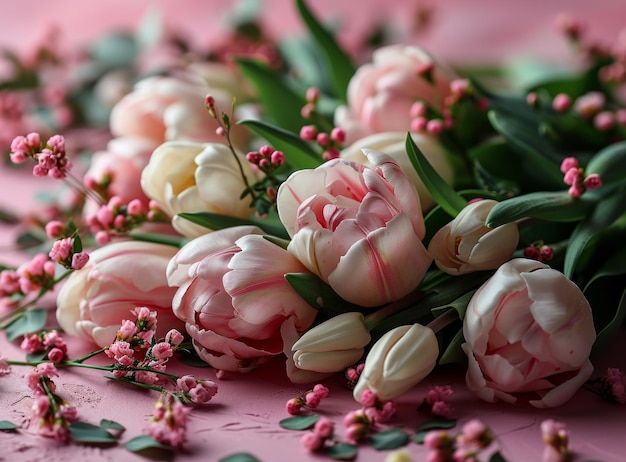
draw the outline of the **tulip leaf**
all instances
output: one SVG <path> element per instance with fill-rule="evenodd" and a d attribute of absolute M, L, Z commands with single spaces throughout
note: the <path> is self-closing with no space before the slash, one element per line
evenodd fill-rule
<path fill-rule="evenodd" d="M 6 328 L 6 335 L 8 340 L 12 341 L 22 335 L 37 332 L 44 328 L 47 320 L 48 312 L 45 308 L 36 308 L 28 310 L 11 322 L 9 324 Z"/>
<path fill-rule="evenodd" d="M 623 325 L 626 320 L 626 288 L 622 293 L 613 318 L 597 335 L 592 350 L 592 355 L 594 355 L 602 350 L 605 345 L 617 330 Z M 623 280 L 622 285 L 623 287 Z"/>
<path fill-rule="evenodd" d="M 489 462 L 507 462 L 507 461 L 502 454 L 498 451 L 497 451 L 491 455 L 489 459 Z"/>
<path fill-rule="evenodd" d="M 295 416 L 283 419 L 279 423 L 280 427 L 290 430 L 305 430 L 310 428 L 319 420 L 320 416 L 313 414 L 311 415 L 305 415 Z"/>
<path fill-rule="evenodd" d="M 131 439 L 124 445 L 126 449 L 132 452 L 139 453 L 150 453 L 155 451 L 158 453 L 165 451 L 169 453 L 173 451 L 172 447 L 158 442 L 150 436 L 146 435 L 142 435 Z"/>
<path fill-rule="evenodd" d="M 357 455 L 357 447 L 353 445 L 346 443 L 337 443 L 333 445 L 328 447 L 327 447 L 325 451 L 325 455 L 331 458 L 338 460 L 350 460 L 354 459 Z"/>
<path fill-rule="evenodd" d="M 189 239 L 185 237 L 175 236 L 171 236 L 163 234 L 153 233 L 142 233 L 132 232 L 127 236 L 134 240 L 173 246 L 179 248 L 185 245 L 189 240 Z"/>
<path fill-rule="evenodd" d="M 451 216 L 455 217 L 467 204 L 466 200 L 461 196 L 449 185 L 443 179 L 431 165 L 408 133 L 406 139 L 406 148 L 407 154 L 412 164 L 426 188 L 436 203 Z"/>
<path fill-rule="evenodd" d="M 580 258 L 586 246 L 604 230 L 614 223 L 615 221 L 626 213 L 626 186 L 617 191 L 600 201 L 598 203 L 589 216 L 578 224 L 571 235 L 565 257 L 563 273 L 571 279 L 575 271 Z"/>
<path fill-rule="evenodd" d="M 10 431 L 16 431 L 19 427 L 15 424 L 9 421 L 0 421 L 0 431 L 5 431 L 9 432 Z"/>
<path fill-rule="evenodd" d="M 312 273 L 286 273 L 285 278 L 294 290 L 312 307 L 333 316 L 350 311 L 359 311 L 359 307 L 344 300 L 327 284 L 316 275 Z"/>
<path fill-rule="evenodd" d="M 466 310 L 469 303 L 475 292 L 473 290 L 464 294 L 460 297 L 451 302 L 441 306 L 433 308 L 431 310 L 436 317 L 442 315 L 450 309 L 454 309 L 458 313 L 459 319 L 464 320 Z"/>
<path fill-rule="evenodd" d="M 328 71 L 335 91 L 338 98 L 345 102 L 347 99 L 347 89 L 350 81 L 356 70 L 348 54 L 341 49 L 332 35 L 325 27 L 321 25 L 316 17 L 311 13 L 304 0 L 296 0 L 296 5 L 302 19 L 319 46 L 326 61 Z"/>
<path fill-rule="evenodd" d="M 73 440 L 77 442 L 87 443 L 110 444 L 117 442 L 117 438 L 110 433 L 105 429 L 99 426 L 98 426 L 84 422 L 74 422 L 69 427 L 69 432 Z"/>
<path fill-rule="evenodd" d="M 466 357 L 461 347 L 464 341 L 463 331 L 461 327 L 457 332 L 453 338 L 449 342 L 446 348 L 438 362 L 439 365 L 449 364 L 453 363 L 457 364 L 461 364 L 466 361 Z"/>
<path fill-rule="evenodd" d="M 220 461 L 217 462 L 260 462 L 260 460 L 250 454 L 246 453 L 237 453 L 225 457 L 218 460 Z"/>
<path fill-rule="evenodd" d="M 246 126 L 269 142 L 273 148 L 281 151 L 285 154 L 287 163 L 294 168 L 299 170 L 304 169 L 313 169 L 320 165 L 322 161 L 318 153 L 314 150 L 310 144 L 294 133 L 264 122 L 256 120 L 242 120 L 239 124 Z"/>
<path fill-rule="evenodd" d="M 622 141 L 611 145 L 600 151 L 590 160 L 585 169 L 587 175 L 594 173 L 600 175 L 604 186 L 616 182 L 623 181 L 626 177 L 626 141 Z"/>
<path fill-rule="evenodd" d="M 287 78 L 270 69 L 267 65 L 255 60 L 239 57 L 235 60 L 245 78 L 251 82 L 266 113 L 276 124 L 286 130 L 297 132 L 308 122 L 301 116 L 301 109 L 307 103 L 303 92 L 297 91 Z"/>
<path fill-rule="evenodd" d="M 272 223 L 264 219 L 259 219 L 255 218 L 245 219 L 207 212 L 200 212 L 196 213 L 180 213 L 179 216 L 194 223 L 212 230 L 218 230 L 234 226 L 251 225 L 257 226 L 267 233 L 277 237 L 288 239 L 289 237 L 283 226 Z"/>
<path fill-rule="evenodd" d="M 489 213 L 486 220 L 486 226 L 493 228 L 524 218 L 536 218 L 559 222 L 570 222 L 582 220 L 594 206 L 594 201 L 583 197 L 577 199 L 573 198 L 565 191 L 556 192 L 535 192 L 504 200 L 496 205 Z"/>
<path fill-rule="evenodd" d="M 395 449 L 407 445 L 409 441 L 409 435 L 405 432 L 397 428 L 392 428 L 372 435 L 370 439 L 373 447 L 378 450 L 388 450 Z"/>

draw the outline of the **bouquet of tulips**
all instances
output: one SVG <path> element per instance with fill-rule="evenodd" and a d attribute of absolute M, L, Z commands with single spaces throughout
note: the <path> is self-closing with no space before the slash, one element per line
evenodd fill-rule
<path fill-rule="evenodd" d="M 43 328 L 42 317 L 36 315 L 39 297 L 56 286 L 56 318 L 62 330 L 104 347 L 110 343 L 131 311 L 144 306 L 158 313 L 160 336 L 175 327 L 187 334 L 198 357 L 219 371 L 249 371 L 276 357 L 286 358 L 287 374 L 293 382 L 308 382 L 365 363 L 353 389 L 357 401 L 367 389 L 382 401 L 394 399 L 422 380 L 439 364 L 467 362 L 467 387 L 485 401 L 528 401 L 536 407 L 557 406 L 567 401 L 593 374 L 592 355 L 622 326 L 626 312 L 625 228 L 626 224 L 626 54 L 623 49 L 603 49 L 587 42 L 576 22 L 562 22 L 565 35 L 583 51 L 585 69 L 522 89 L 491 86 L 473 74 L 442 63 L 415 46 L 395 44 L 375 49 L 370 61 L 357 65 L 301 0 L 294 1 L 311 38 L 282 48 L 260 36 L 208 59 L 181 60 L 158 75 L 138 77 L 131 90 L 116 97 L 108 119 L 112 138 L 105 148 L 77 162 L 68 153 L 70 139 L 33 133 L 13 139 L 10 157 L 15 164 L 34 160 L 33 174 L 63 179 L 76 193 L 41 222 L 46 234 L 39 243 L 49 249 L 18 268 L 2 268 L 0 290 L 6 309 L 4 324 L 12 338 Z"/>

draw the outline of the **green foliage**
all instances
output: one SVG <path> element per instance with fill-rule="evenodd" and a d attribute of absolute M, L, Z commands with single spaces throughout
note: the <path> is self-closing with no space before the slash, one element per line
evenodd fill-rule
<path fill-rule="evenodd" d="M 350 460 L 354 459 L 357 455 L 357 447 L 351 444 L 345 443 L 337 443 L 325 449 L 325 455 L 336 460 Z"/>
<path fill-rule="evenodd" d="M 261 461 L 252 455 L 247 453 L 237 453 L 225 457 L 220 459 L 219 458 L 219 462 L 259 462 Z"/>
<path fill-rule="evenodd" d="M 305 430 L 313 427 L 314 424 L 319 420 L 320 416 L 313 414 L 311 415 L 300 415 L 282 419 L 279 423 L 280 427 L 290 430 Z"/>
<path fill-rule="evenodd" d="M 4 431 L 9 432 L 16 431 L 19 427 L 15 424 L 9 421 L 0 421 L 0 431 Z"/>
<path fill-rule="evenodd" d="M 96 444 L 116 444 L 118 438 L 111 434 L 103 427 L 79 421 L 80 422 L 75 422 L 70 425 L 69 430 L 72 439 L 77 442 Z"/>
<path fill-rule="evenodd" d="M 409 435 L 405 432 L 397 428 L 392 428 L 372 435 L 370 439 L 372 447 L 378 450 L 392 450 L 407 445 L 409 442 Z"/>
<path fill-rule="evenodd" d="M 37 332 L 43 329 L 46 323 L 48 312 L 46 309 L 40 308 L 35 308 L 24 311 L 21 315 L 11 322 L 9 324 L 6 328 L 6 335 L 8 340 L 12 341 L 23 335 Z"/>
<path fill-rule="evenodd" d="M 200 212 L 196 213 L 182 213 L 178 215 L 194 223 L 212 230 L 218 230 L 235 226 L 251 225 L 256 226 L 271 235 L 282 238 L 288 239 L 289 237 L 283 226 L 274 223 L 264 219 L 251 218 L 249 219 L 242 219 L 225 215 L 206 212 Z"/>

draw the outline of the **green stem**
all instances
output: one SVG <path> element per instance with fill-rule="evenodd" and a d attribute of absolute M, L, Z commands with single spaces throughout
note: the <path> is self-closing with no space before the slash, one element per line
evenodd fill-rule
<path fill-rule="evenodd" d="M 432 321 L 425 326 L 428 327 L 436 333 L 438 332 L 453 322 L 459 319 L 459 315 L 457 309 L 451 308 L 441 315 L 437 317 Z"/>
<path fill-rule="evenodd" d="M 407 308 L 421 300 L 425 293 L 421 291 L 415 291 L 399 300 L 389 304 L 375 312 L 366 316 L 365 317 L 365 325 L 370 331 L 383 320 L 392 315 Z"/>

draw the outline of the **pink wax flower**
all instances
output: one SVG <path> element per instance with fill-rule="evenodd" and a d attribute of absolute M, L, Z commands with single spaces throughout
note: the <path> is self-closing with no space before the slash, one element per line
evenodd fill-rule
<path fill-rule="evenodd" d="M 483 400 L 493 402 L 501 400 L 511 403 L 528 398 L 531 405 L 542 408 L 558 406 L 570 399 L 589 377 L 594 369 L 588 357 L 596 337 L 590 305 L 579 288 L 561 273 L 540 262 L 527 259 L 514 259 L 502 265 L 491 278 L 476 291 L 467 308 L 463 330 L 466 343 L 462 345 L 469 361 L 466 382 L 470 390 Z"/>
<path fill-rule="evenodd" d="M 279 216 L 291 238 L 288 248 L 308 269 L 327 283 L 345 300 L 363 306 L 375 306 L 397 300 L 411 292 L 421 281 L 432 260 L 422 242 L 425 230 L 420 204 L 414 187 L 398 165 L 382 152 L 368 150 L 367 154 L 372 168 L 341 159 L 332 160 L 313 170 L 299 170 L 292 174 L 279 188 L 277 202 Z"/>
<path fill-rule="evenodd" d="M 180 449 L 186 440 L 187 416 L 190 409 L 184 406 L 174 395 L 168 394 L 163 394 L 155 404 L 153 410 L 153 414 L 145 431 L 149 435 L 153 437 L 158 442 Z"/>
<path fill-rule="evenodd" d="M 123 320 L 128 319 L 136 306 L 143 306 L 159 312 L 159 335 L 163 335 L 172 328 L 181 327 L 181 323 L 171 312 L 171 300 L 176 290 L 168 286 L 165 274 L 165 270 L 170 259 L 177 251 L 176 247 L 153 243 L 134 241 L 118 241 L 92 251 L 90 261 L 80 270 L 73 273 L 64 283 L 57 296 L 57 309 L 56 316 L 59 324 L 68 334 L 79 336 L 95 343 L 102 347 L 108 345 L 114 340 Z"/>
<path fill-rule="evenodd" d="M 338 108 L 335 114 L 335 124 L 345 130 L 348 144 L 366 135 L 382 132 L 408 132 L 411 127 L 411 108 L 416 101 L 421 101 L 436 110 L 441 110 L 444 97 L 450 93 L 450 82 L 457 78 L 454 72 L 433 60 L 424 50 L 411 46 L 393 45 L 380 48 L 374 52 L 372 62 L 360 67 L 350 81 L 348 88 L 348 105 Z"/>
<path fill-rule="evenodd" d="M 172 301 L 173 312 L 185 323 L 187 332 L 192 338 L 195 349 L 202 359 L 217 369 L 229 371 L 247 371 L 283 352 L 283 341 L 281 337 L 281 324 L 290 321 L 300 333 L 312 324 L 317 313 L 292 288 L 283 276 L 287 273 L 306 272 L 306 268 L 289 252 L 263 238 L 261 229 L 251 226 L 240 226 L 225 229 L 201 236 L 188 243 L 173 257 L 167 269 L 167 278 L 171 286 L 179 287 Z"/>

